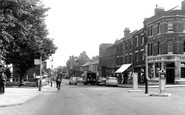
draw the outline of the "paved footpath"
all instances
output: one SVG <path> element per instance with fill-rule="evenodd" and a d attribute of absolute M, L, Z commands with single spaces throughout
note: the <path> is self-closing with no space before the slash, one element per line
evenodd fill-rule
<path fill-rule="evenodd" d="M 41 90 L 42 91 L 38 91 L 38 87 L 18 87 L 6 88 L 5 90 L 5 94 L 0 95 L 0 107 L 13 106 L 22 104 L 31 99 L 37 96 L 50 88 L 52 88 L 48 85 L 44 86 L 43 86 Z"/>

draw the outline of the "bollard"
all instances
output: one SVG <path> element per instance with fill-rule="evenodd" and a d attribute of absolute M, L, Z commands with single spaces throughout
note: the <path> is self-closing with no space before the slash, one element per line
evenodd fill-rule
<path fill-rule="evenodd" d="M 150 96 L 157 96 L 168 97 L 172 95 L 168 93 L 166 93 L 166 75 L 165 77 L 166 73 L 165 70 L 161 70 L 160 72 L 159 85 L 159 90 L 160 90 L 158 94 L 150 94 Z"/>
<path fill-rule="evenodd" d="M 160 94 L 164 94 L 166 90 L 166 81 L 165 74 L 161 73 L 160 75 L 159 84 Z"/>
<path fill-rule="evenodd" d="M 133 79 L 133 90 L 138 90 L 138 74 L 137 73 L 133 73 L 133 77 L 132 75 Z"/>
<path fill-rule="evenodd" d="M 132 73 L 133 83 L 133 90 L 129 90 L 128 92 L 142 92 L 142 90 L 138 90 L 138 73 Z"/>

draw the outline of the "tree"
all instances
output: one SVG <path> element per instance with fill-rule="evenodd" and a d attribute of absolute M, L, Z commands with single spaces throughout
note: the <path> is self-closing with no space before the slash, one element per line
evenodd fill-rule
<path fill-rule="evenodd" d="M 6 65 L 12 63 L 19 70 L 17 71 L 20 75 L 20 80 L 22 80 L 23 76 L 30 67 L 31 69 L 34 65 L 34 59 L 39 58 L 42 54 L 43 60 L 45 60 L 49 58 L 52 54 L 54 54 L 57 48 L 54 44 L 52 39 L 47 37 L 48 33 L 48 30 L 46 29 L 46 25 L 44 20 L 47 15 L 44 14 L 50 9 L 44 7 L 39 0 L 0 0 L 0 41 L 3 45 L 0 46 L 0 48 L 2 55 L 1 59 L 5 61 Z"/>

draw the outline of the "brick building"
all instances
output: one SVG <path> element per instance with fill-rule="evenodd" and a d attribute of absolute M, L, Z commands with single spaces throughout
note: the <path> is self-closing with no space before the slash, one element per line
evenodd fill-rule
<path fill-rule="evenodd" d="M 130 66 L 125 73 L 122 73 L 126 76 L 128 76 L 128 72 L 132 71 L 136 72 L 138 72 L 142 71 L 140 70 L 145 68 L 144 47 L 144 34 L 143 29 L 138 30 L 140 31 L 135 31 L 131 33 L 130 32 L 129 28 L 125 28 L 124 33 L 124 37 L 119 40 L 116 40 L 114 44 L 101 44 L 99 48 L 100 48 L 99 53 L 100 57 L 99 61 L 101 69 L 101 72 L 106 74 L 100 74 L 105 76 L 110 75 L 115 75 L 115 71 L 116 71 L 120 68 L 126 64 L 130 64 Z M 117 74 L 119 76 L 118 78 L 119 80 L 121 76 Z"/>
<path fill-rule="evenodd" d="M 182 4 L 182 9 L 173 9 L 166 11 L 162 8 L 156 7 L 155 10 L 155 15 L 151 17 L 144 20 L 144 26 L 147 31 L 147 37 L 148 35 L 147 43 L 148 51 L 147 55 L 148 75 L 151 79 L 159 79 L 159 71 L 163 69 L 166 73 L 166 82 L 169 83 L 179 83 L 185 81 L 185 54 L 184 56 L 185 48 L 185 1 L 183 1 Z"/>
<path fill-rule="evenodd" d="M 181 9 L 174 8 L 166 11 L 162 8 L 158 7 L 155 8 L 155 14 L 150 17 L 145 19 L 143 22 L 144 25 L 142 29 L 135 31 L 131 33 L 129 29 L 125 27 L 124 37 L 112 44 L 107 46 L 103 55 L 106 61 L 102 62 L 101 55 L 99 64 L 104 63 L 105 69 L 104 72 L 109 75 L 113 73 L 125 64 L 129 64 L 132 66 L 127 71 L 133 71 L 138 73 L 139 77 L 141 77 L 141 72 L 145 71 L 145 65 L 147 65 L 147 76 L 152 80 L 159 80 L 160 71 L 163 70 L 166 72 L 166 83 L 180 83 L 185 82 L 185 1 L 183 1 Z M 145 43 L 147 46 L 147 51 L 146 51 L 145 47 Z M 145 57 L 145 51 L 147 53 L 147 57 Z M 105 52 L 107 53 L 106 58 L 105 56 Z M 102 53 L 100 50 L 100 56 Z M 138 78 L 142 81 L 143 79 Z"/>
<path fill-rule="evenodd" d="M 141 73 L 142 69 L 144 72 L 145 68 L 145 41 L 144 30 L 142 27 L 142 29 L 134 31 L 128 35 L 123 38 L 123 58 L 124 56 L 123 61 L 124 63 L 122 64 L 131 64 L 131 67 L 126 71 L 130 71 L 137 72 L 139 77 L 139 82 L 143 82 L 144 77 L 143 75 L 141 79 Z M 126 75 L 129 73 L 125 73 Z"/>
<path fill-rule="evenodd" d="M 100 75 L 104 77 L 108 76 L 107 75 L 106 71 L 107 67 L 107 47 L 111 45 L 112 44 L 106 43 L 102 44 L 100 44 L 99 47 L 99 61 Z"/>

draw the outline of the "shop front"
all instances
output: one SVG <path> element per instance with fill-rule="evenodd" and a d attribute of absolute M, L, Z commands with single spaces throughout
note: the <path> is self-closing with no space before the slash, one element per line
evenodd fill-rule
<path fill-rule="evenodd" d="M 154 80 L 159 80 L 160 72 L 162 70 L 164 70 L 165 71 L 166 81 L 167 84 L 172 84 L 185 83 L 185 55 L 181 54 L 163 54 L 165 55 L 149 56 L 145 59 L 147 59 L 146 64 L 148 64 L 148 75 L 149 79 Z"/>

